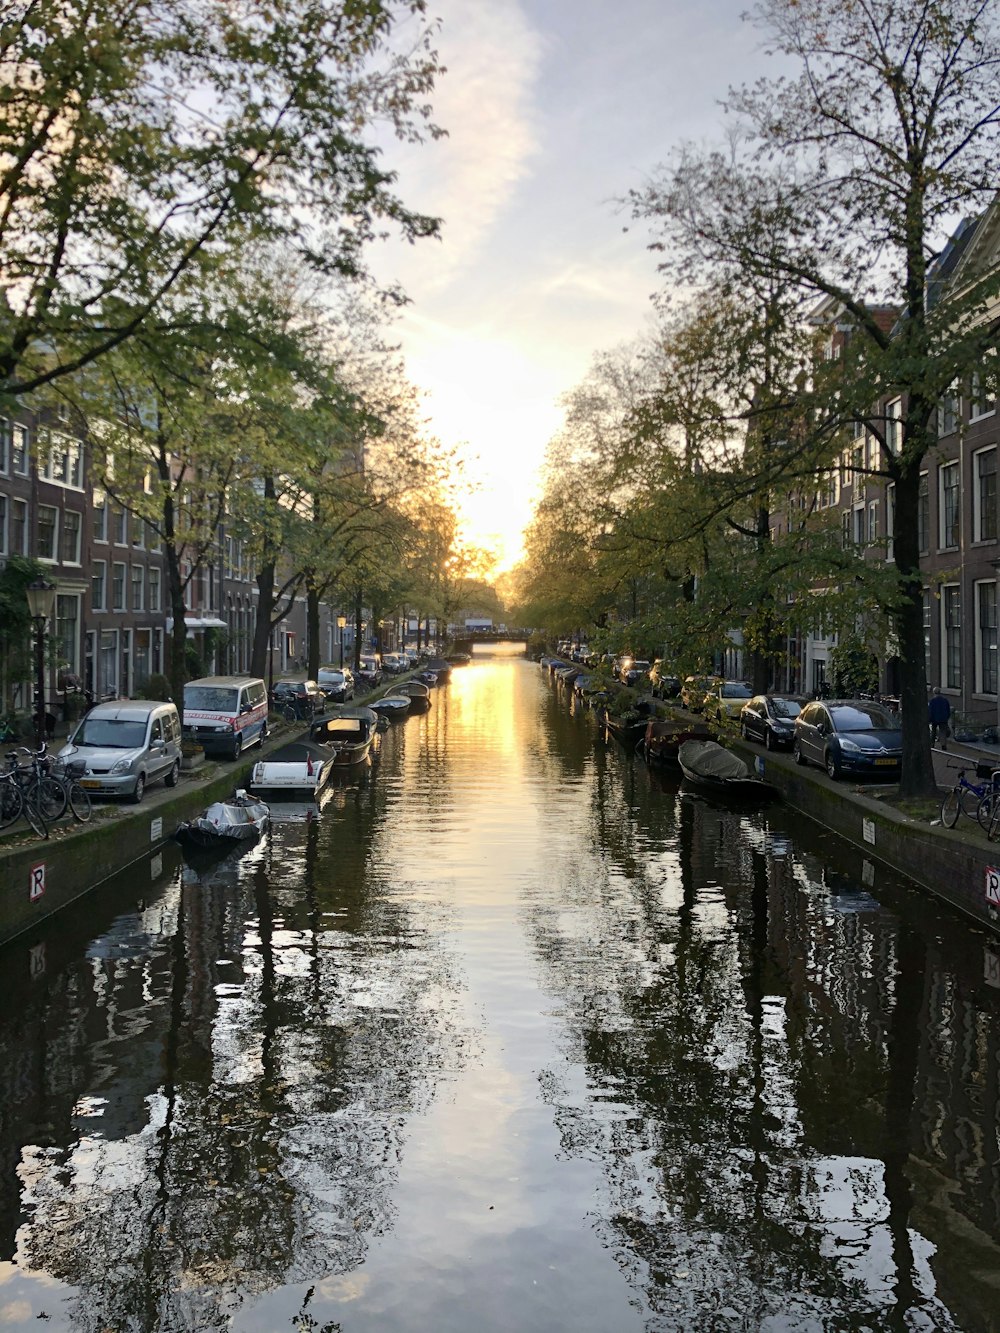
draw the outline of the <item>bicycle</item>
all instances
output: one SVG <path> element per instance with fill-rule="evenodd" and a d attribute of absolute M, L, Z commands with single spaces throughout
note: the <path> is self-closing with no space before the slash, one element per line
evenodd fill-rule
<path fill-rule="evenodd" d="M 953 828 L 963 812 L 968 818 L 975 818 L 989 836 L 992 821 L 1000 805 L 1000 768 L 996 769 L 976 764 L 977 776 L 984 780 L 978 783 L 970 783 L 966 777 L 969 765 L 948 765 L 957 770 L 959 775 L 952 789 L 943 798 L 941 804 L 941 822 L 945 827 Z M 974 813 L 969 809 L 974 805 Z"/>
<path fill-rule="evenodd" d="M 55 821 L 64 813 L 67 803 L 67 793 L 61 784 L 48 775 L 49 759 L 44 742 L 36 752 L 21 746 L 19 751 L 8 753 L 8 770 L 24 794 L 32 797 L 46 823 Z M 29 755 L 30 762 L 24 766 L 19 763 L 18 753 Z"/>
<path fill-rule="evenodd" d="M 63 811 L 68 807 L 74 820 L 83 824 L 91 819 L 92 803 L 89 794 L 79 780 L 86 771 L 86 762 L 82 760 L 74 760 L 68 761 L 56 758 L 49 768 L 49 778 L 60 784 L 65 796 Z"/>
<path fill-rule="evenodd" d="M 33 794 L 26 794 L 19 784 L 14 768 L 0 773 L 0 829 L 12 826 L 23 816 L 39 838 L 48 839 L 49 835 L 47 824 Z"/>

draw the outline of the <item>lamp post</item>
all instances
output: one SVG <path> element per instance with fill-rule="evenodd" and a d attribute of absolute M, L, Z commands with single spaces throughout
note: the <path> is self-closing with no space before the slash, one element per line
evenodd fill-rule
<path fill-rule="evenodd" d="M 34 625 L 36 640 L 36 692 L 37 698 L 36 727 L 36 745 L 41 746 L 46 740 L 45 719 L 45 672 L 44 653 L 46 624 L 55 606 L 56 586 L 40 577 L 31 582 L 26 590 L 30 616 Z"/>
<path fill-rule="evenodd" d="M 344 664 L 344 630 L 346 626 L 346 616 L 342 615 L 337 617 L 340 657 L 340 669 L 343 670 Z"/>

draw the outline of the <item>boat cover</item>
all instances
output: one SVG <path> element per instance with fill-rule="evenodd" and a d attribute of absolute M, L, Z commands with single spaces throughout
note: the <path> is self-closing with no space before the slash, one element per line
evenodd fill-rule
<path fill-rule="evenodd" d="M 290 742 L 271 753 L 260 763 L 268 765 L 287 763 L 306 764 L 311 760 L 314 765 L 322 765 L 328 762 L 330 757 L 329 752 L 310 742 L 301 740 Z"/>
<path fill-rule="evenodd" d="M 749 775 L 747 766 L 739 757 L 725 749 L 714 741 L 691 739 L 683 743 L 678 749 L 678 757 L 682 766 L 698 776 L 721 779 L 746 779 Z"/>

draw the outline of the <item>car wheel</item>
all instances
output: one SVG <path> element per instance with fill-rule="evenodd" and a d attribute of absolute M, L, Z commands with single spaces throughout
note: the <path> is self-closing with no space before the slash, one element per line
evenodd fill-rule
<path fill-rule="evenodd" d="M 180 761 L 175 759 L 164 780 L 167 787 L 172 787 L 176 786 L 179 779 L 180 767 Z"/>
<path fill-rule="evenodd" d="M 775 749 L 776 741 L 769 727 L 765 731 L 765 747 L 768 751 L 772 751 Z"/>
<path fill-rule="evenodd" d="M 239 759 L 242 749 L 242 735 L 237 735 L 234 739 L 232 754 L 232 758 L 234 761 Z"/>
<path fill-rule="evenodd" d="M 268 729 L 266 721 L 265 721 L 259 734 L 259 739 L 261 746 L 268 739 Z"/>
<path fill-rule="evenodd" d="M 793 759 L 796 764 L 800 766 L 805 766 L 807 761 L 801 749 L 799 741 L 795 740 L 793 744 Z"/>
<path fill-rule="evenodd" d="M 145 788 L 145 780 L 144 775 L 140 773 L 136 781 L 135 787 L 131 797 L 132 803 L 139 804 L 143 799 Z"/>
<path fill-rule="evenodd" d="M 833 751 L 827 750 L 824 764 L 827 775 L 833 780 L 837 780 L 840 775 L 840 763 Z"/>

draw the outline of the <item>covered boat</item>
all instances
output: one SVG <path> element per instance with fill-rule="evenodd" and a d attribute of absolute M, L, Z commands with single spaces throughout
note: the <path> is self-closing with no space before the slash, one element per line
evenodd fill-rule
<path fill-rule="evenodd" d="M 255 764 L 252 771 L 250 785 L 252 791 L 256 793 L 266 792 L 274 796 L 284 796 L 300 800 L 313 798 L 328 781 L 334 765 L 334 754 L 309 740 L 300 739 L 288 743 Z"/>
<path fill-rule="evenodd" d="M 640 747 L 647 764 L 679 768 L 678 752 L 681 745 L 691 739 L 706 740 L 711 737 L 710 727 L 703 720 L 650 718 L 647 724 Z"/>
<path fill-rule="evenodd" d="M 779 794 L 776 787 L 750 774 L 743 760 L 712 740 L 688 739 L 678 749 L 678 760 L 685 779 L 692 788 L 705 793 L 730 799 L 765 801 Z"/>
<path fill-rule="evenodd" d="M 183 844 L 199 848 L 230 847 L 237 843 L 255 842 L 268 827 L 270 816 L 269 807 L 263 801 L 252 799 L 245 790 L 239 789 L 230 800 L 211 804 L 202 816 L 180 824 L 174 837 Z"/>
<path fill-rule="evenodd" d="M 369 754 L 379 729 L 380 719 L 378 713 L 366 706 L 338 708 L 333 714 L 314 723 L 310 731 L 310 740 L 328 754 L 332 755 L 333 763 L 338 767 L 362 762 Z"/>

